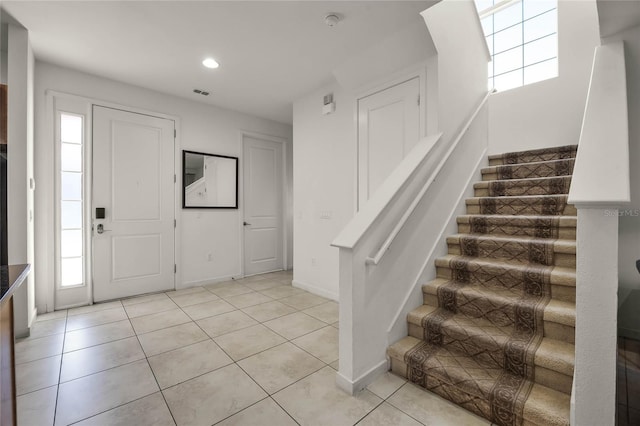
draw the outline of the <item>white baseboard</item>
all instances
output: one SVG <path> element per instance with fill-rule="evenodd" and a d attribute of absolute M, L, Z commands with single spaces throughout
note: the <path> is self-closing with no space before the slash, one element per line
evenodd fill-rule
<path fill-rule="evenodd" d="M 386 359 L 381 362 L 353 381 L 350 380 L 344 376 L 339 372 L 336 373 L 336 384 L 339 388 L 352 395 L 360 391 L 382 374 L 389 370 L 389 363 Z"/>
<path fill-rule="evenodd" d="M 328 298 L 335 301 L 339 302 L 338 294 L 331 292 L 319 287 L 309 284 L 301 282 L 297 280 L 292 280 L 292 286 L 298 288 L 299 288 L 322 297 Z"/>
<path fill-rule="evenodd" d="M 239 276 L 235 275 L 233 276 L 225 276 L 213 278 L 202 280 L 188 281 L 176 286 L 176 290 L 199 286 L 203 286 L 217 283 L 221 282 L 230 281 L 233 279 L 238 279 Z"/>

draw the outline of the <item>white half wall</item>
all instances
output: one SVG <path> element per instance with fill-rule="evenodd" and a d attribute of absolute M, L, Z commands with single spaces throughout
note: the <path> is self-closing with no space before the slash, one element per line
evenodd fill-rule
<path fill-rule="evenodd" d="M 182 149 L 239 157 L 242 166 L 242 148 L 240 132 L 244 131 L 279 137 L 287 140 L 287 204 L 286 212 L 289 241 L 287 254 L 289 269 L 292 264 L 292 223 L 291 219 L 292 167 L 292 127 L 288 125 L 156 92 L 73 70 L 38 61 L 35 68 L 36 136 L 36 148 L 35 155 L 37 190 L 36 207 L 36 246 L 39 272 L 37 286 L 37 302 L 40 313 L 52 310 L 51 301 L 47 301 L 47 292 L 54 284 L 54 238 L 52 216 L 54 201 L 54 186 L 53 152 L 45 102 L 45 91 L 50 90 L 77 95 L 130 107 L 179 117 L 180 124 L 178 139 Z M 239 276 L 242 272 L 242 259 L 241 255 L 243 211 L 242 190 L 240 186 L 239 210 L 183 210 L 178 206 L 178 219 L 182 232 L 181 239 L 177 241 L 181 252 L 178 275 L 182 279 L 177 284 L 178 288 L 191 286 Z M 178 177 L 177 191 L 181 190 L 181 170 L 176 170 Z M 212 261 L 208 260 L 208 253 L 212 253 Z"/>
<path fill-rule="evenodd" d="M 16 24 L 8 24 L 7 72 L 8 100 L 7 134 L 8 165 L 7 178 L 8 264 L 34 263 L 33 224 L 33 191 L 28 184 L 33 172 L 33 91 L 34 77 L 33 73 L 34 59 L 29 40 L 29 34 L 26 29 Z M 35 290 L 34 283 L 35 267 L 33 267 L 28 279 L 14 294 L 14 330 L 17 337 L 27 336 L 32 322 L 35 316 Z"/>
<path fill-rule="evenodd" d="M 489 154 L 498 154 L 508 152 L 573 144 L 578 144 L 595 47 L 599 45 L 598 17 L 595 0 L 574 1 L 570 0 L 558 0 L 558 41 L 559 77 L 493 94 L 489 100 Z"/>

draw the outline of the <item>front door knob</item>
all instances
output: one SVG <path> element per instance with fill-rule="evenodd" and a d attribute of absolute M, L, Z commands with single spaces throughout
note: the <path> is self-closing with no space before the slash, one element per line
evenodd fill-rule
<path fill-rule="evenodd" d="M 104 229 L 104 228 L 103 224 L 98 224 L 97 227 L 97 233 L 100 234 L 104 233 L 105 232 L 109 232 L 112 230 L 108 230 Z"/>

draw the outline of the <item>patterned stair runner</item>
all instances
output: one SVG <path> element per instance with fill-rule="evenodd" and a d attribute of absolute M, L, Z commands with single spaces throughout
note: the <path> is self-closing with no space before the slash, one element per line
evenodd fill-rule
<path fill-rule="evenodd" d="M 394 372 L 498 425 L 513 426 L 531 425 L 569 425 L 569 405 L 574 362 L 575 306 L 575 244 L 576 210 L 567 200 L 577 146 L 562 147 L 490 156 L 489 167 L 482 169 L 483 181 L 474 185 L 475 197 L 467 200 L 467 214 L 458 218 L 459 234 L 448 237 L 449 255 L 436 260 L 437 279 L 423 286 L 425 305 L 409 313 L 409 336 L 391 346 L 388 352 Z"/>

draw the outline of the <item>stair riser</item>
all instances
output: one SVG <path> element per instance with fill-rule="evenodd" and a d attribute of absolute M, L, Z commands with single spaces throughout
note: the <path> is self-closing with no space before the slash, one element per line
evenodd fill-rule
<path fill-rule="evenodd" d="M 561 301 L 575 303 L 575 283 L 573 286 L 553 284 L 553 282 L 550 286 L 551 298 Z M 449 280 L 453 280 L 453 274 L 451 269 L 442 267 L 437 267 L 437 277 Z M 501 283 L 494 283 L 494 287 L 499 287 Z"/>
<path fill-rule="evenodd" d="M 554 148 L 543 150 L 539 150 L 533 153 L 515 153 L 489 157 L 489 166 L 497 166 L 505 164 L 514 164 L 533 163 L 541 161 L 545 161 L 562 160 L 576 157 L 577 151 L 577 147 L 564 147 L 559 149 Z"/>
<path fill-rule="evenodd" d="M 536 365 L 534 371 L 534 381 L 539 384 L 569 395 L 571 394 L 572 381 L 572 377 L 566 375 L 560 372 L 554 371 L 538 365 Z M 409 335 L 415 338 L 423 340 L 425 336 L 425 331 L 423 327 L 415 324 L 409 323 Z M 494 350 L 493 358 L 498 359 L 500 355 L 498 350 Z M 490 363 L 491 361 L 486 352 L 484 352 L 485 357 Z"/>
<path fill-rule="evenodd" d="M 504 226 L 500 227 L 488 227 L 486 230 L 486 234 L 519 236 L 544 237 L 539 228 L 526 226 Z M 563 239 L 574 240 L 576 239 L 576 227 L 560 227 L 558 230 L 557 238 Z M 458 223 L 458 233 L 463 234 L 471 234 L 472 232 L 471 225 L 467 223 Z"/>
<path fill-rule="evenodd" d="M 555 155 L 551 155 L 546 158 L 536 157 L 531 156 L 529 157 L 524 157 L 520 159 L 515 163 L 506 163 L 503 158 L 489 158 L 489 166 L 511 166 L 517 164 L 536 163 L 542 161 L 568 160 L 576 157 L 575 153 L 565 156 Z"/>
<path fill-rule="evenodd" d="M 573 216 L 577 215 L 576 207 L 570 204 L 566 204 L 563 209 L 553 209 L 543 203 L 528 204 L 515 202 L 509 202 L 498 199 L 495 204 L 495 208 L 488 209 L 486 206 L 482 206 L 471 201 L 467 201 L 467 214 L 487 214 L 510 215 L 558 215 Z"/>
<path fill-rule="evenodd" d="M 555 322 L 545 320 L 543 323 L 544 325 L 544 337 L 573 344 L 575 343 L 575 327 Z M 435 294 L 423 293 L 423 304 L 436 307 L 439 307 L 439 302 L 437 297 Z"/>
<path fill-rule="evenodd" d="M 455 266 L 457 271 L 454 271 L 446 259 L 438 258 L 436 261 L 436 277 L 448 280 L 456 280 L 466 282 L 474 282 L 488 287 L 501 288 L 506 279 L 514 283 L 511 287 L 519 287 L 524 281 L 524 276 L 528 268 L 517 267 L 516 265 L 499 265 L 486 263 L 464 262 Z M 550 285 L 558 285 L 571 287 L 575 292 L 576 281 L 576 277 L 574 273 L 568 273 L 559 269 L 552 268 L 549 278 Z M 548 269 L 551 267 L 547 267 L 536 265 L 531 265 L 530 268 L 539 269 Z"/>
<path fill-rule="evenodd" d="M 476 197 L 514 196 L 537 195 L 568 194 L 571 182 L 571 177 L 561 177 L 557 178 L 534 179 L 520 180 L 499 180 L 487 182 L 479 182 L 474 184 L 475 194 Z"/>
<path fill-rule="evenodd" d="M 506 196 L 521 196 L 540 195 L 563 194 L 567 194 L 567 192 L 558 191 L 556 192 L 544 191 L 537 188 L 521 187 L 511 188 L 506 190 L 504 194 L 500 194 L 495 192 L 490 191 L 488 188 L 484 188 L 480 187 L 474 189 L 474 197 L 483 197 Z"/>
<path fill-rule="evenodd" d="M 550 163 L 539 163 L 512 165 L 506 165 L 493 167 L 482 169 L 482 181 L 499 180 L 522 179 L 542 178 L 551 177 L 556 177 L 572 175 L 574 164 L 574 159 L 568 159 Z"/>
<path fill-rule="evenodd" d="M 514 253 L 515 249 L 510 244 L 505 244 L 504 246 L 497 249 L 493 248 L 491 250 L 483 249 L 481 244 L 478 250 L 478 257 L 496 259 L 511 259 L 511 253 Z M 576 259 L 575 254 L 571 254 L 556 252 L 553 253 L 553 262 L 547 266 L 555 266 L 576 268 Z M 448 253 L 452 255 L 463 255 L 460 245 L 456 243 L 448 243 Z M 547 264 L 543 262 L 535 262 L 534 256 L 525 256 L 524 261 L 532 261 L 532 263 Z"/>

